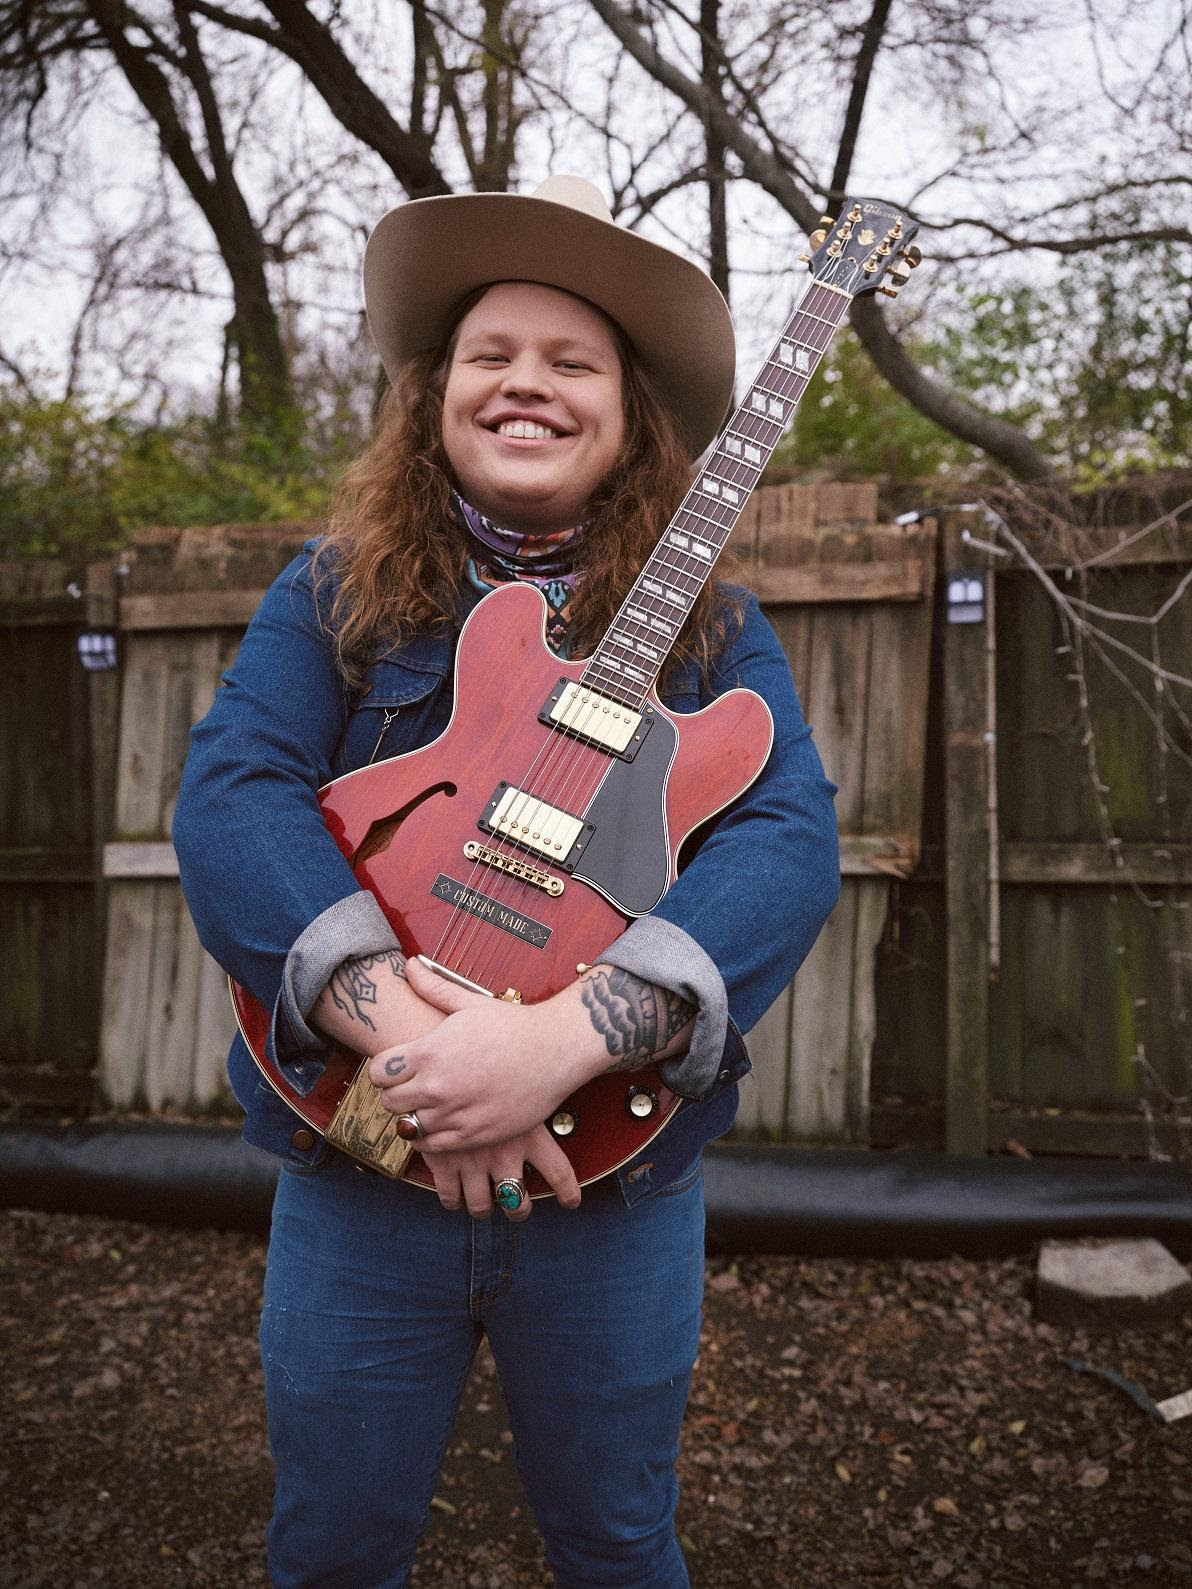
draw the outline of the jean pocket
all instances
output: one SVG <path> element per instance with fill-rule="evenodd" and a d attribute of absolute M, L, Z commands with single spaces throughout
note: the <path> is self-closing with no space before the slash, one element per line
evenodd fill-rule
<path fill-rule="evenodd" d="M 631 1209 L 660 1198 L 675 1198 L 693 1189 L 702 1180 L 702 1156 L 698 1156 L 686 1164 L 682 1170 L 668 1180 L 660 1180 L 655 1174 L 655 1165 L 650 1161 L 645 1161 L 627 1172 L 619 1171 L 617 1177 L 623 1199 Z"/>
<path fill-rule="evenodd" d="M 323 1138 L 316 1147 L 303 1157 L 284 1157 L 281 1161 L 281 1172 L 301 1178 L 310 1178 L 322 1175 L 330 1169 L 342 1155 Z"/>
<path fill-rule="evenodd" d="M 652 1197 L 671 1197 L 680 1195 L 693 1187 L 702 1179 L 702 1154 L 673 1180 L 648 1194 Z"/>

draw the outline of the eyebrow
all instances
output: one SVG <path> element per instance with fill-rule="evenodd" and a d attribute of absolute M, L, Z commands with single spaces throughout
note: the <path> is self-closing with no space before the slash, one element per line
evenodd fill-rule
<path fill-rule="evenodd" d="M 551 339 L 543 345 L 548 353 L 557 354 L 567 351 L 583 353 L 595 359 L 617 358 L 616 347 L 606 350 L 581 335 L 571 335 Z M 518 339 L 519 334 L 494 329 L 488 330 L 478 327 L 466 330 L 460 337 L 458 347 L 470 347 L 474 342 L 494 344 L 503 347 Z"/>

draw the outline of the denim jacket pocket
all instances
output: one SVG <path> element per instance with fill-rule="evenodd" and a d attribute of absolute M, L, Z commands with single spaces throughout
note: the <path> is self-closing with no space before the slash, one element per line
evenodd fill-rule
<path fill-rule="evenodd" d="M 336 771 L 343 774 L 408 751 L 425 741 L 421 732 L 423 712 L 417 709 L 427 705 L 444 683 L 445 674 L 437 669 L 427 670 L 409 668 L 384 659 L 369 670 L 369 690 L 354 705 L 336 755 Z"/>

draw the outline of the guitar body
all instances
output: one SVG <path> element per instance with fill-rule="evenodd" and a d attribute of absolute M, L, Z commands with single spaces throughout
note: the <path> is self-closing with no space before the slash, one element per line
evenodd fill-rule
<path fill-rule="evenodd" d="M 429 746 L 340 778 L 319 793 L 323 818 L 361 884 L 375 893 L 406 954 L 422 953 L 447 973 L 493 995 L 539 1002 L 572 983 L 580 963 L 595 963 L 632 918 L 651 911 L 675 879 L 682 841 L 751 785 L 768 757 L 774 727 L 766 703 L 750 690 L 735 689 L 689 717 L 665 712 L 651 686 L 854 298 L 900 288 L 920 261 L 916 223 L 882 201 L 856 198 L 811 236 L 811 283 L 641 571 L 592 657 L 585 664 L 560 662 L 545 645 L 545 601 L 530 585 L 507 584 L 482 600 L 464 627 L 456 659 L 455 713 L 445 732 Z M 585 1087 L 548 1123 L 583 1183 L 607 1174 L 641 1151 L 680 1104 L 653 1068 L 603 1076 Z M 342 1101 L 353 1132 L 377 1099 L 367 1081 L 352 1087 L 360 1057 L 336 1051 L 314 1091 L 300 1097 L 265 1056 L 269 1016 L 244 989 L 232 987 L 241 1030 L 267 1079 L 298 1115 L 351 1152 L 360 1140 L 331 1121 Z M 386 1170 L 430 1186 L 424 1163 Z"/>
<path fill-rule="evenodd" d="M 481 601 L 464 627 L 456 656 L 454 714 L 443 734 L 430 745 L 339 778 L 318 795 L 324 821 L 362 886 L 374 893 L 406 954 L 422 954 L 452 974 L 493 994 L 540 1002 L 575 981 L 579 964 L 594 963 L 634 917 L 652 910 L 675 877 L 682 840 L 751 785 L 768 757 L 773 725 L 767 705 L 752 691 L 735 689 L 694 715 L 669 714 L 651 691 L 631 746 L 618 752 L 540 720 L 564 682 L 579 684 L 586 664 L 562 662 L 546 647 L 546 604 L 534 588 L 511 583 Z M 651 1068 L 600 1076 L 564 1103 L 572 1128 L 556 1136 L 583 1184 L 630 1160 L 666 1123 L 680 1102 Z M 360 1064 L 359 1055 L 334 1048 L 313 1091 L 299 1095 L 265 1054 L 270 1015 L 245 989 L 233 983 L 233 999 L 243 1035 L 266 1079 L 302 1120 L 323 1134 Z M 433 1184 L 422 1160 L 415 1155 L 404 1177 L 428 1187 Z M 600 698 L 584 712 L 615 718 L 618 703 Z M 524 842 L 510 837 L 523 812 L 529 812 Z M 505 795 L 505 828 L 484 827 L 490 818 L 499 820 Z M 547 1190 L 535 1176 L 531 1191 Z"/>

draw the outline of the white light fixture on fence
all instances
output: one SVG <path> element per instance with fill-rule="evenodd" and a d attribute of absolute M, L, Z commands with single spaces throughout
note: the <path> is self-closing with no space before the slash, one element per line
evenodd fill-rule
<path fill-rule="evenodd" d="M 985 615 L 985 601 L 984 578 L 980 571 L 957 570 L 950 573 L 947 578 L 947 619 L 950 624 L 970 624 L 983 622 Z"/>
<path fill-rule="evenodd" d="M 117 632 L 111 628 L 93 628 L 79 633 L 76 641 L 79 660 L 86 671 L 103 671 L 117 667 Z"/>

